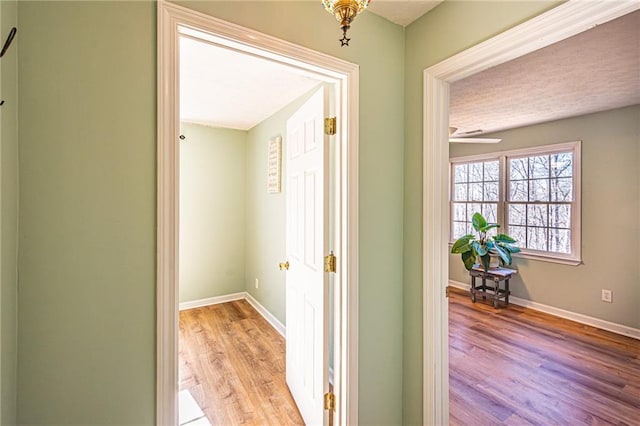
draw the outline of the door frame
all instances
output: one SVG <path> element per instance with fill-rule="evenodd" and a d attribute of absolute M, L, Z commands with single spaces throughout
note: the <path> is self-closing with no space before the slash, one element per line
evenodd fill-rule
<path fill-rule="evenodd" d="M 424 70 L 423 77 L 423 301 L 423 424 L 436 425 L 449 424 L 448 303 L 446 296 L 446 288 L 448 284 L 449 183 L 448 133 L 449 107 L 449 84 L 489 68 L 511 60 L 575 35 L 598 25 L 640 9 L 640 3 L 636 0 L 588 2 L 581 0 L 570 0 L 530 20 Z"/>
<path fill-rule="evenodd" d="M 338 124 L 335 155 L 335 243 L 334 252 L 338 259 L 335 278 L 334 317 L 334 392 L 336 396 L 336 425 L 358 424 L 358 190 L 359 66 L 295 44 L 173 4 L 165 0 L 159 0 L 157 6 L 158 89 L 157 193 L 157 282 L 156 425 L 177 425 L 178 413 L 178 265 L 179 217 L 179 70 L 178 39 L 181 28 L 189 28 L 209 34 L 212 42 L 229 49 L 260 57 L 292 67 L 337 85 L 336 113 Z"/>

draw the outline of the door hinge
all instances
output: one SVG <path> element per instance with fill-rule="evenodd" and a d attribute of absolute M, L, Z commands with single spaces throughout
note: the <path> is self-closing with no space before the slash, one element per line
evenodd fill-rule
<path fill-rule="evenodd" d="M 328 118 L 325 118 L 324 123 L 325 134 L 328 135 L 334 135 L 336 134 L 336 130 L 337 124 L 336 117 L 332 117 Z"/>
<path fill-rule="evenodd" d="M 336 271 L 336 257 L 333 253 L 333 251 L 331 251 L 329 255 L 325 256 L 324 261 L 324 271 L 327 272 L 331 272 L 335 273 Z"/>
<path fill-rule="evenodd" d="M 445 293 L 447 299 L 448 298 L 450 297 L 450 289 L 448 285 L 445 289 Z"/>
<path fill-rule="evenodd" d="M 324 394 L 324 409 L 327 410 L 331 411 L 335 411 L 336 407 L 335 406 L 335 394 L 331 392 Z"/>

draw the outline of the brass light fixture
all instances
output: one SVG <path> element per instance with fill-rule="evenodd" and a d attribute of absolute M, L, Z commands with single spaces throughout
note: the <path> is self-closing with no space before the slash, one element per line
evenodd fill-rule
<path fill-rule="evenodd" d="M 339 40 L 342 47 L 349 46 L 350 39 L 346 36 L 347 31 L 350 27 L 351 22 L 353 21 L 358 14 L 368 7 L 370 0 L 321 0 L 326 11 L 334 15 L 340 24 L 344 36 Z"/>

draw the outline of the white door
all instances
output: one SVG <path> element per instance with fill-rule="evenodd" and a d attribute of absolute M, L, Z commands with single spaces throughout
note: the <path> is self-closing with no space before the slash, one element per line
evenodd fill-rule
<path fill-rule="evenodd" d="M 287 121 L 286 178 L 287 205 L 286 210 L 286 243 L 287 257 L 290 267 L 286 274 L 286 380 L 306 425 L 322 425 L 324 416 L 323 403 L 324 392 L 328 392 L 328 278 L 323 269 L 324 254 L 328 252 L 329 211 L 328 184 L 328 138 L 324 134 L 324 118 L 328 112 L 328 88 L 323 88 L 317 92 Z"/>

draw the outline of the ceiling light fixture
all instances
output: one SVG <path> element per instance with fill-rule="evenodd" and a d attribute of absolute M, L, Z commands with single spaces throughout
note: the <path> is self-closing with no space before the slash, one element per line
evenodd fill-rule
<path fill-rule="evenodd" d="M 326 11 L 334 15 L 339 22 L 344 36 L 339 40 L 341 43 L 341 47 L 349 46 L 350 38 L 347 38 L 346 34 L 352 22 L 358 14 L 368 7 L 370 0 L 321 0 Z"/>

